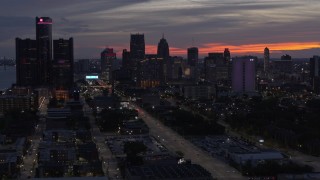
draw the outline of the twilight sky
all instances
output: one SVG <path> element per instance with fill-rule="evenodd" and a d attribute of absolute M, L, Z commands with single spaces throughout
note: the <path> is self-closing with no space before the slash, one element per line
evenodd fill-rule
<path fill-rule="evenodd" d="M 147 47 L 147 53 L 156 53 L 156 46 L 163 32 L 170 46 L 171 55 L 186 55 L 186 48 L 193 45 L 199 47 L 202 58 L 209 52 L 219 52 L 226 48 L 230 49 L 232 56 L 248 54 L 261 56 L 264 47 L 268 46 L 271 51 L 271 57 L 278 57 L 286 52 L 294 57 L 310 57 L 316 54 L 320 55 L 320 0 L 1 0 L 0 23 L 0 56 L 15 57 L 15 46 L 14 41 L 15 37 L 35 39 L 35 16 L 50 16 L 53 20 L 53 39 L 74 37 L 75 47 L 75 58 L 85 58 L 98 57 L 103 48 L 107 46 L 115 49 L 119 58 L 121 58 L 121 50 L 129 47 L 130 33 L 144 33 Z"/>

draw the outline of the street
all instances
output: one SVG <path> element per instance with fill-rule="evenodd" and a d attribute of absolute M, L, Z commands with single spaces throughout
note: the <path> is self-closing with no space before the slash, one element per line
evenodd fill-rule
<path fill-rule="evenodd" d="M 197 147 L 177 133 L 169 128 L 165 126 L 158 120 L 154 118 L 143 109 L 139 107 L 133 103 L 131 103 L 132 108 L 139 109 L 139 115 L 145 122 L 148 126 L 150 130 L 150 134 L 154 136 L 154 137 L 158 137 L 162 144 L 166 146 L 170 150 L 173 152 L 180 151 L 184 154 L 185 159 L 190 159 L 194 163 L 198 164 L 202 166 L 210 172 L 214 178 L 223 179 L 247 179 L 241 175 L 238 171 L 220 160 L 214 158 L 206 152 Z"/>
<path fill-rule="evenodd" d="M 89 119 L 90 124 L 91 128 L 91 132 L 93 140 L 96 144 L 97 148 L 99 152 L 100 158 L 102 162 L 102 168 L 106 176 L 108 176 L 110 180 L 115 179 L 122 179 L 118 167 L 116 158 L 113 156 L 110 150 L 107 146 L 105 142 L 105 137 L 100 131 L 100 130 L 96 124 L 94 116 L 93 116 L 91 108 L 86 104 L 84 104 L 84 110 L 85 114 Z"/>
<path fill-rule="evenodd" d="M 30 137 L 28 138 L 31 140 L 31 144 L 25 156 L 23 156 L 23 164 L 20 171 L 21 172 L 20 177 L 20 179 L 24 179 L 33 178 L 35 175 L 35 171 L 37 167 L 38 155 L 39 154 L 37 154 L 40 141 L 41 141 L 42 135 L 46 128 L 46 122 L 44 117 L 41 117 L 46 115 L 47 111 L 47 107 L 48 99 L 44 99 L 41 104 L 39 108 L 39 113 L 40 117 L 39 122 L 35 129 L 35 133 Z"/>

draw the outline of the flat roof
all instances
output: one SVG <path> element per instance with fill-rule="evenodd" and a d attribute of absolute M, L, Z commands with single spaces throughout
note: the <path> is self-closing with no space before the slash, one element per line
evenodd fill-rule
<path fill-rule="evenodd" d="M 64 180 L 62 179 L 71 180 L 108 180 L 108 177 L 59 177 L 55 178 L 31 178 L 34 180 Z"/>

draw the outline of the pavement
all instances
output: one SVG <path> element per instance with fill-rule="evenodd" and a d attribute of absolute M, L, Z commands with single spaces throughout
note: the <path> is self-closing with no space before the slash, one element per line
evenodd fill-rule
<path fill-rule="evenodd" d="M 45 118 L 40 118 L 40 120 L 35 130 L 35 134 L 28 138 L 31 140 L 31 145 L 27 153 L 23 158 L 23 164 L 20 171 L 20 175 L 19 179 L 24 179 L 33 178 L 35 175 L 35 171 L 38 165 L 38 157 L 37 159 L 38 154 L 37 154 L 40 141 L 41 141 L 42 135 L 46 128 L 46 123 Z M 39 108 L 39 111 L 40 115 L 45 115 L 47 110 L 47 107 L 48 99 L 44 99 Z"/>

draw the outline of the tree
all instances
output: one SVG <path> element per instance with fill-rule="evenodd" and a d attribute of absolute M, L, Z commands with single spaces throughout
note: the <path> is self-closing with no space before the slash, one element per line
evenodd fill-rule
<path fill-rule="evenodd" d="M 128 162 L 133 165 L 139 165 L 143 164 L 143 160 L 141 156 L 140 156 L 137 154 L 143 153 L 147 151 L 147 147 L 141 142 L 137 142 L 139 141 L 135 142 L 126 142 L 124 145 L 124 151 L 127 155 L 127 162 Z"/>
<path fill-rule="evenodd" d="M 176 151 L 176 154 L 180 157 L 184 157 L 184 153 L 181 151 Z"/>

